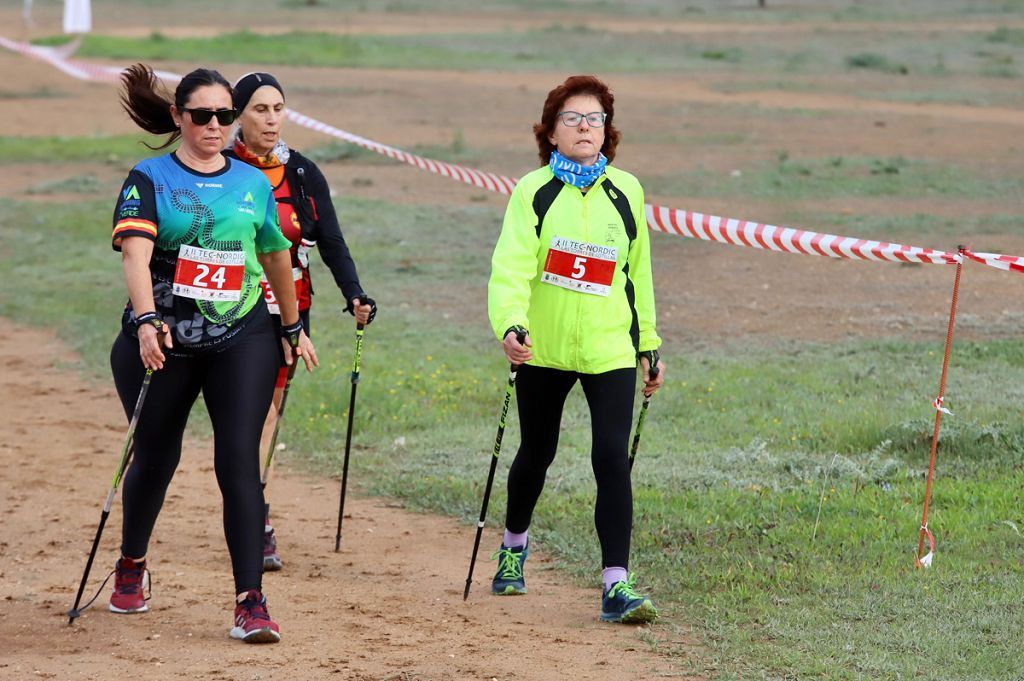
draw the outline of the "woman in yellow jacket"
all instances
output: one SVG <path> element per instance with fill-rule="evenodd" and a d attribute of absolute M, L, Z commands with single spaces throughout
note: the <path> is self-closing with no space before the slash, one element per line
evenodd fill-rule
<path fill-rule="evenodd" d="M 512 194 L 493 256 L 488 291 L 489 319 L 510 363 L 519 365 L 516 387 L 522 441 L 509 473 L 505 531 L 491 592 L 503 595 L 526 594 L 523 566 L 528 554 L 528 526 L 556 451 L 564 401 L 574 384 L 579 380 L 590 408 L 592 424 L 592 463 L 597 483 L 595 522 L 602 550 L 603 569 L 602 620 L 616 622 L 650 622 L 658 616 L 652 600 L 636 592 L 628 568 L 632 521 L 632 493 L 627 449 L 631 426 L 638 359 L 647 395 L 659 389 L 665 375 L 657 351 L 661 342 L 656 331 L 653 285 L 642 188 L 635 177 L 610 165 L 621 133 L 613 126 L 614 99 L 607 85 L 593 76 L 573 76 L 547 94 L 540 123 L 534 126 L 542 167 L 522 177 Z M 651 377 L 651 365 L 663 370 Z"/>

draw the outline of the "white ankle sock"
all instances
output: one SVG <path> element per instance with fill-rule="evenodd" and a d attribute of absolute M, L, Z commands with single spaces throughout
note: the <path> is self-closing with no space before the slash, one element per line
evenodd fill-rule
<path fill-rule="evenodd" d="M 616 582 L 623 581 L 627 581 L 628 577 L 627 569 L 622 567 L 605 567 L 602 572 L 602 577 L 605 591 L 608 591 Z"/>

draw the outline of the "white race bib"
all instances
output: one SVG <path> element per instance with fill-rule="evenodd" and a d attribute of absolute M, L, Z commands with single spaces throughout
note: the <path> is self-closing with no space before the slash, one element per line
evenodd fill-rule
<path fill-rule="evenodd" d="M 187 245 L 182 245 L 179 250 L 173 285 L 174 295 L 200 300 L 223 301 L 240 301 L 245 272 L 245 253 L 241 251 L 220 251 Z"/>
<path fill-rule="evenodd" d="M 617 248 L 609 246 L 602 246 L 555 236 L 548 250 L 541 281 L 574 291 L 603 296 L 609 295 L 617 264 Z"/>

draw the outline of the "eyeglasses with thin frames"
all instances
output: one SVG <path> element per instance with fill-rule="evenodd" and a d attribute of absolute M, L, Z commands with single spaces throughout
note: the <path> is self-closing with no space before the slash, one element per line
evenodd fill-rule
<path fill-rule="evenodd" d="M 568 127 L 578 127 L 582 122 L 585 117 L 589 127 L 599 128 L 604 126 L 608 114 L 604 112 L 592 112 L 584 114 L 579 112 L 571 111 L 565 111 L 558 114 L 564 125 Z"/>
<path fill-rule="evenodd" d="M 235 120 L 237 116 L 237 112 L 235 108 L 214 110 L 203 108 L 187 108 L 183 107 L 179 110 L 189 113 L 194 124 L 202 126 L 210 123 L 211 119 L 215 116 L 218 122 L 221 126 L 227 126 L 232 124 Z"/>

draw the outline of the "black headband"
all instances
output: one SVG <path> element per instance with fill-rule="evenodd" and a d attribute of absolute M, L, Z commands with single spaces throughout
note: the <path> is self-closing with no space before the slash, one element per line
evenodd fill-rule
<path fill-rule="evenodd" d="M 233 105 L 239 114 L 245 109 L 255 91 L 262 86 L 270 86 L 278 90 L 284 98 L 284 93 L 283 89 L 275 77 L 267 73 L 257 72 L 252 72 L 241 77 L 234 86 L 233 91 Z"/>

